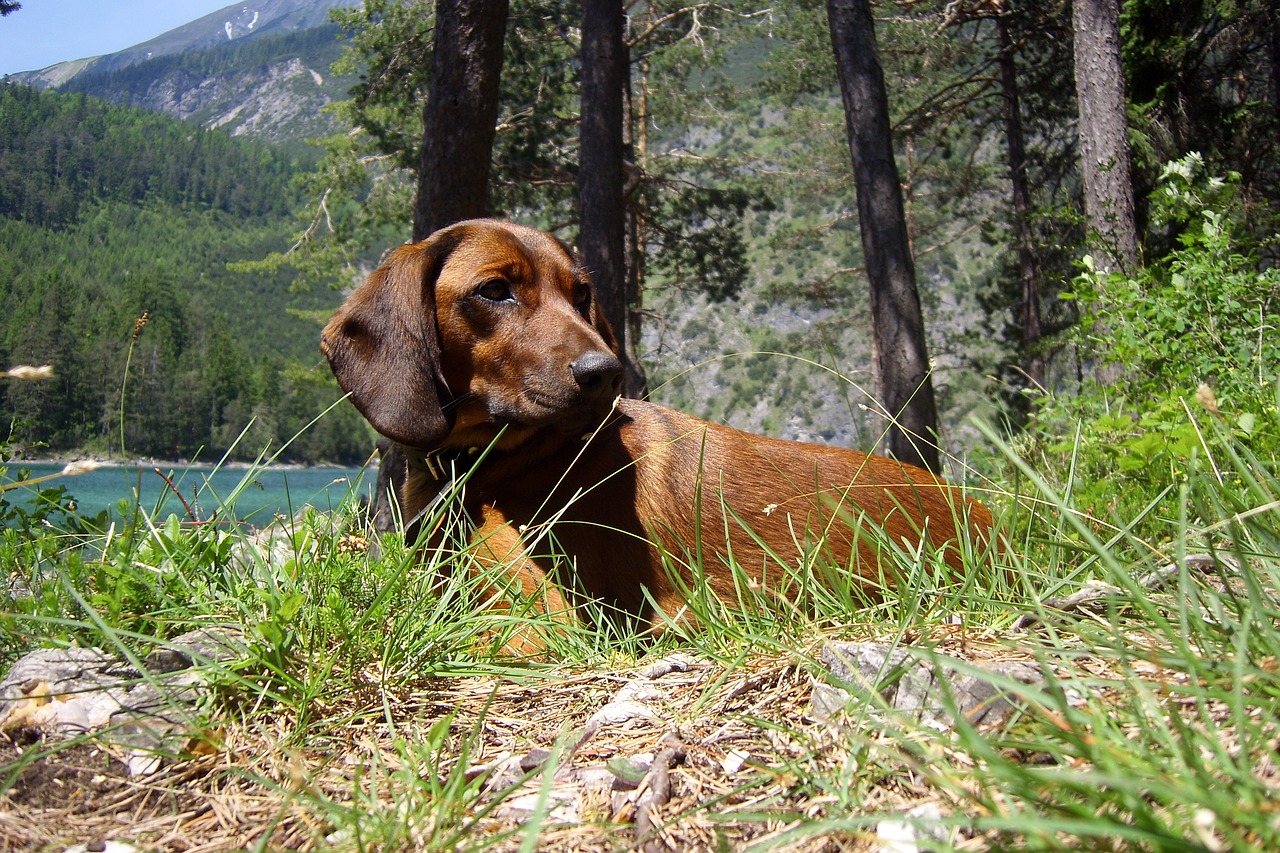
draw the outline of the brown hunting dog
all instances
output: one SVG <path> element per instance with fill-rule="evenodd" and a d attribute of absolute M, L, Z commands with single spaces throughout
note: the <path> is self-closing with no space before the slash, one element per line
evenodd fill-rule
<path fill-rule="evenodd" d="M 475 528 L 469 539 L 478 560 L 498 565 L 542 609 L 564 623 L 576 619 L 571 603 L 594 598 L 659 629 L 686 604 L 681 594 L 704 585 L 726 600 L 737 600 L 731 557 L 753 582 L 776 589 L 787 572 L 813 551 L 873 586 L 894 581 L 891 559 L 879 560 L 883 543 L 937 549 L 951 568 L 959 567 L 958 529 L 967 526 L 978 548 L 990 538 L 991 514 L 924 470 L 866 453 L 755 436 L 648 403 L 618 397 L 622 374 L 615 337 L 604 319 L 587 273 L 561 241 L 541 231 L 492 220 L 475 220 L 447 227 L 421 242 L 401 247 L 348 298 L 323 331 L 322 347 L 341 386 L 377 431 L 402 447 L 409 461 L 400 503 L 405 520 L 414 521 L 465 474 L 458 503 Z M 539 641 L 526 635 L 508 644 L 509 652 L 536 652 Z"/>

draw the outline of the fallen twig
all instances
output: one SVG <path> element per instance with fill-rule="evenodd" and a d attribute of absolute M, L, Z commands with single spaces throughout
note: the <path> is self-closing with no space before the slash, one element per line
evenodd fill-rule
<path fill-rule="evenodd" d="M 1042 610 L 1066 613 L 1077 611 L 1083 606 L 1096 601 L 1122 597 L 1125 591 L 1114 585 L 1094 581 L 1080 591 L 1064 597 L 1048 599 L 1042 603 Z M 1137 585 L 1144 590 L 1158 589 L 1170 578 L 1179 572 L 1180 566 L 1175 562 L 1153 570 L 1137 580 Z M 1187 568 L 1206 572 L 1212 570 L 1221 563 L 1235 570 L 1239 567 L 1228 559 L 1207 554 L 1194 554 L 1185 557 L 1184 563 Z M 1013 630 L 1023 630 L 1042 621 L 1042 613 L 1028 613 L 1023 614 L 1013 625 Z"/>
<path fill-rule="evenodd" d="M 658 812 L 671 798 L 670 768 L 683 761 L 686 754 L 684 745 L 676 734 L 669 733 L 661 739 L 665 746 L 655 757 L 647 777 L 640 785 L 644 792 L 636 802 L 635 832 L 636 845 L 647 853 L 659 853 L 671 849 L 658 831 Z"/>

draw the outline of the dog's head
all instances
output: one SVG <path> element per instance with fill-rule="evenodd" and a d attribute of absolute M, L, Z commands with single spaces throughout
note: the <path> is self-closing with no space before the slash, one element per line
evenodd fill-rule
<path fill-rule="evenodd" d="M 593 284 L 569 250 L 559 240 L 541 231 L 494 220 L 472 220 L 444 228 L 424 241 L 401 247 L 345 301 L 323 331 L 321 347 L 343 389 L 380 434 L 409 447 L 433 450 L 452 436 L 466 436 L 467 444 L 489 440 L 504 425 L 520 428 L 553 427 L 572 434 L 599 422 L 620 390 L 622 371 L 615 339 L 597 304 Z"/>

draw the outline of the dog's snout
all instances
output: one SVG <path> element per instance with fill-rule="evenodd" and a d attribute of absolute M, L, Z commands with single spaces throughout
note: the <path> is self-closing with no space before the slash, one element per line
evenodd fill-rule
<path fill-rule="evenodd" d="M 619 359 L 611 353 L 601 352 L 592 352 L 581 356 L 571 363 L 570 368 L 572 375 L 584 394 L 595 397 L 618 394 L 621 388 L 623 369 Z"/>

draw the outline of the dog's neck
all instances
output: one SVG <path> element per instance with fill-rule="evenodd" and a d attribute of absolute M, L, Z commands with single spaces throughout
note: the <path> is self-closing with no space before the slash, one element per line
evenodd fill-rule
<path fill-rule="evenodd" d="M 409 467 L 425 473 L 435 481 L 443 483 L 450 483 L 458 479 L 471 469 L 481 452 L 482 447 L 450 448 L 440 448 L 429 451 L 424 451 L 403 445 L 399 447 L 404 454 Z"/>
<path fill-rule="evenodd" d="M 404 456 L 406 480 L 401 497 L 404 501 L 403 508 L 406 514 L 405 533 L 410 541 L 417 539 L 422 520 L 433 513 L 445 502 L 461 502 L 462 494 L 459 484 L 467 479 L 480 460 L 482 447 L 440 448 L 428 451 L 397 444 Z M 426 480 L 425 487 L 410 488 L 410 480 Z"/>

